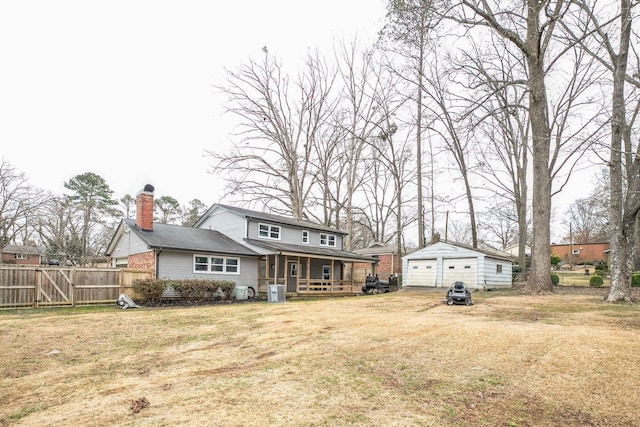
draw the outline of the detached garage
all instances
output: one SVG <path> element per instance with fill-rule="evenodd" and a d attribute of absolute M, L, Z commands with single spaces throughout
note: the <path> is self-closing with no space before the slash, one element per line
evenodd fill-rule
<path fill-rule="evenodd" d="M 454 281 L 462 281 L 469 287 L 473 289 L 502 288 L 512 287 L 512 260 L 508 255 L 458 244 L 443 242 L 436 242 L 424 248 L 402 258 L 403 270 L 403 286 L 410 287 L 441 287 L 448 288 Z"/>

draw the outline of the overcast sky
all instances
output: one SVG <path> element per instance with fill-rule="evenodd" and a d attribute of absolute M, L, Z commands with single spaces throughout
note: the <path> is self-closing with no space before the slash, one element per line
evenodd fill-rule
<path fill-rule="evenodd" d="M 31 185 L 60 194 L 65 193 L 64 182 L 77 175 L 90 171 L 103 177 L 118 199 L 126 194 L 134 195 L 148 183 L 155 185 L 156 197 L 171 195 L 183 205 L 196 198 L 208 205 L 220 201 L 220 181 L 208 172 L 210 161 L 204 153 L 229 141 L 230 118 L 222 115 L 224 97 L 214 91 L 214 85 L 224 84 L 224 68 L 233 69 L 260 55 L 264 45 L 287 66 L 296 67 L 311 47 L 328 56 L 336 42 L 373 39 L 384 23 L 386 0 L 327 0 L 323 1 L 289 0 L 248 0 L 240 2 L 205 0 L 166 1 L 162 0 L 38 0 L 0 0 L 0 157 L 28 176 Z M 560 215 L 576 196 L 576 192 L 567 191 L 553 199 Z"/>
<path fill-rule="evenodd" d="M 208 205 L 219 201 L 219 182 L 207 170 L 210 162 L 203 152 L 228 139 L 229 120 L 221 115 L 224 98 L 215 93 L 213 86 L 224 82 L 224 68 L 234 68 L 260 55 L 263 46 L 286 63 L 295 66 L 310 48 L 318 48 L 328 56 L 335 41 L 374 37 L 384 21 L 385 2 L 381 0 L 335 0 L 315 1 L 295 0 L 247 1 L 79 0 L 7 1 L 0 1 L 0 155 L 19 171 L 27 174 L 32 185 L 60 194 L 65 193 L 63 183 L 79 173 L 92 172 L 103 177 L 118 199 L 127 193 L 133 195 L 149 182 L 155 186 L 157 196 L 170 195 L 184 205 L 196 197 Z"/>

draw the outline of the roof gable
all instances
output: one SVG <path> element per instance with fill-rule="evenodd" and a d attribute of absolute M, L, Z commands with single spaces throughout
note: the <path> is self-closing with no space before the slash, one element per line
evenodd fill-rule
<path fill-rule="evenodd" d="M 477 248 L 464 244 L 453 242 L 449 242 L 437 241 L 439 242 L 432 243 L 421 249 L 403 257 L 409 259 L 418 259 L 428 257 L 435 257 L 444 255 L 449 256 L 455 256 L 466 257 L 482 255 L 503 260 L 511 260 L 513 257 L 508 254 L 495 250 Z"/>

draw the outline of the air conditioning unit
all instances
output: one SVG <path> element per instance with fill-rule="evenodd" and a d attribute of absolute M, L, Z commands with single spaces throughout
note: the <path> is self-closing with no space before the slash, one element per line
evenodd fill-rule
<path fill-rule="evenodd" d="M 268 302 L 275 303 L 282 303 L 286 301 L 286 296 L 285 289 L 284 285 L 269 285 L 267 290 Z"/>
<path fill-rule="evenodd" d="M 248 287 L 246 286 L 235 286 L 234 291 L 234 299 L 239 300 L 247 300 L 248 298 Z"/>

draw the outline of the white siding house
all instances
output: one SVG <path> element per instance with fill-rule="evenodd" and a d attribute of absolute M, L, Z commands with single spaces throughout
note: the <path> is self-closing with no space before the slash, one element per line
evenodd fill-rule
<path fill-rule="evenodd" d="M 436 242 L 422 249 L 402 257 L 403 281 L 403 286 L 410 287 L 441 287 L 448 288 L 454 281 L 462 281 L 469 287 L 473 289 L 484 289 L 507 288 L 512 286 L 512 261 L 508 255 L 481 249 L 475 249 L 462 244 L 443 242 Z"/>

